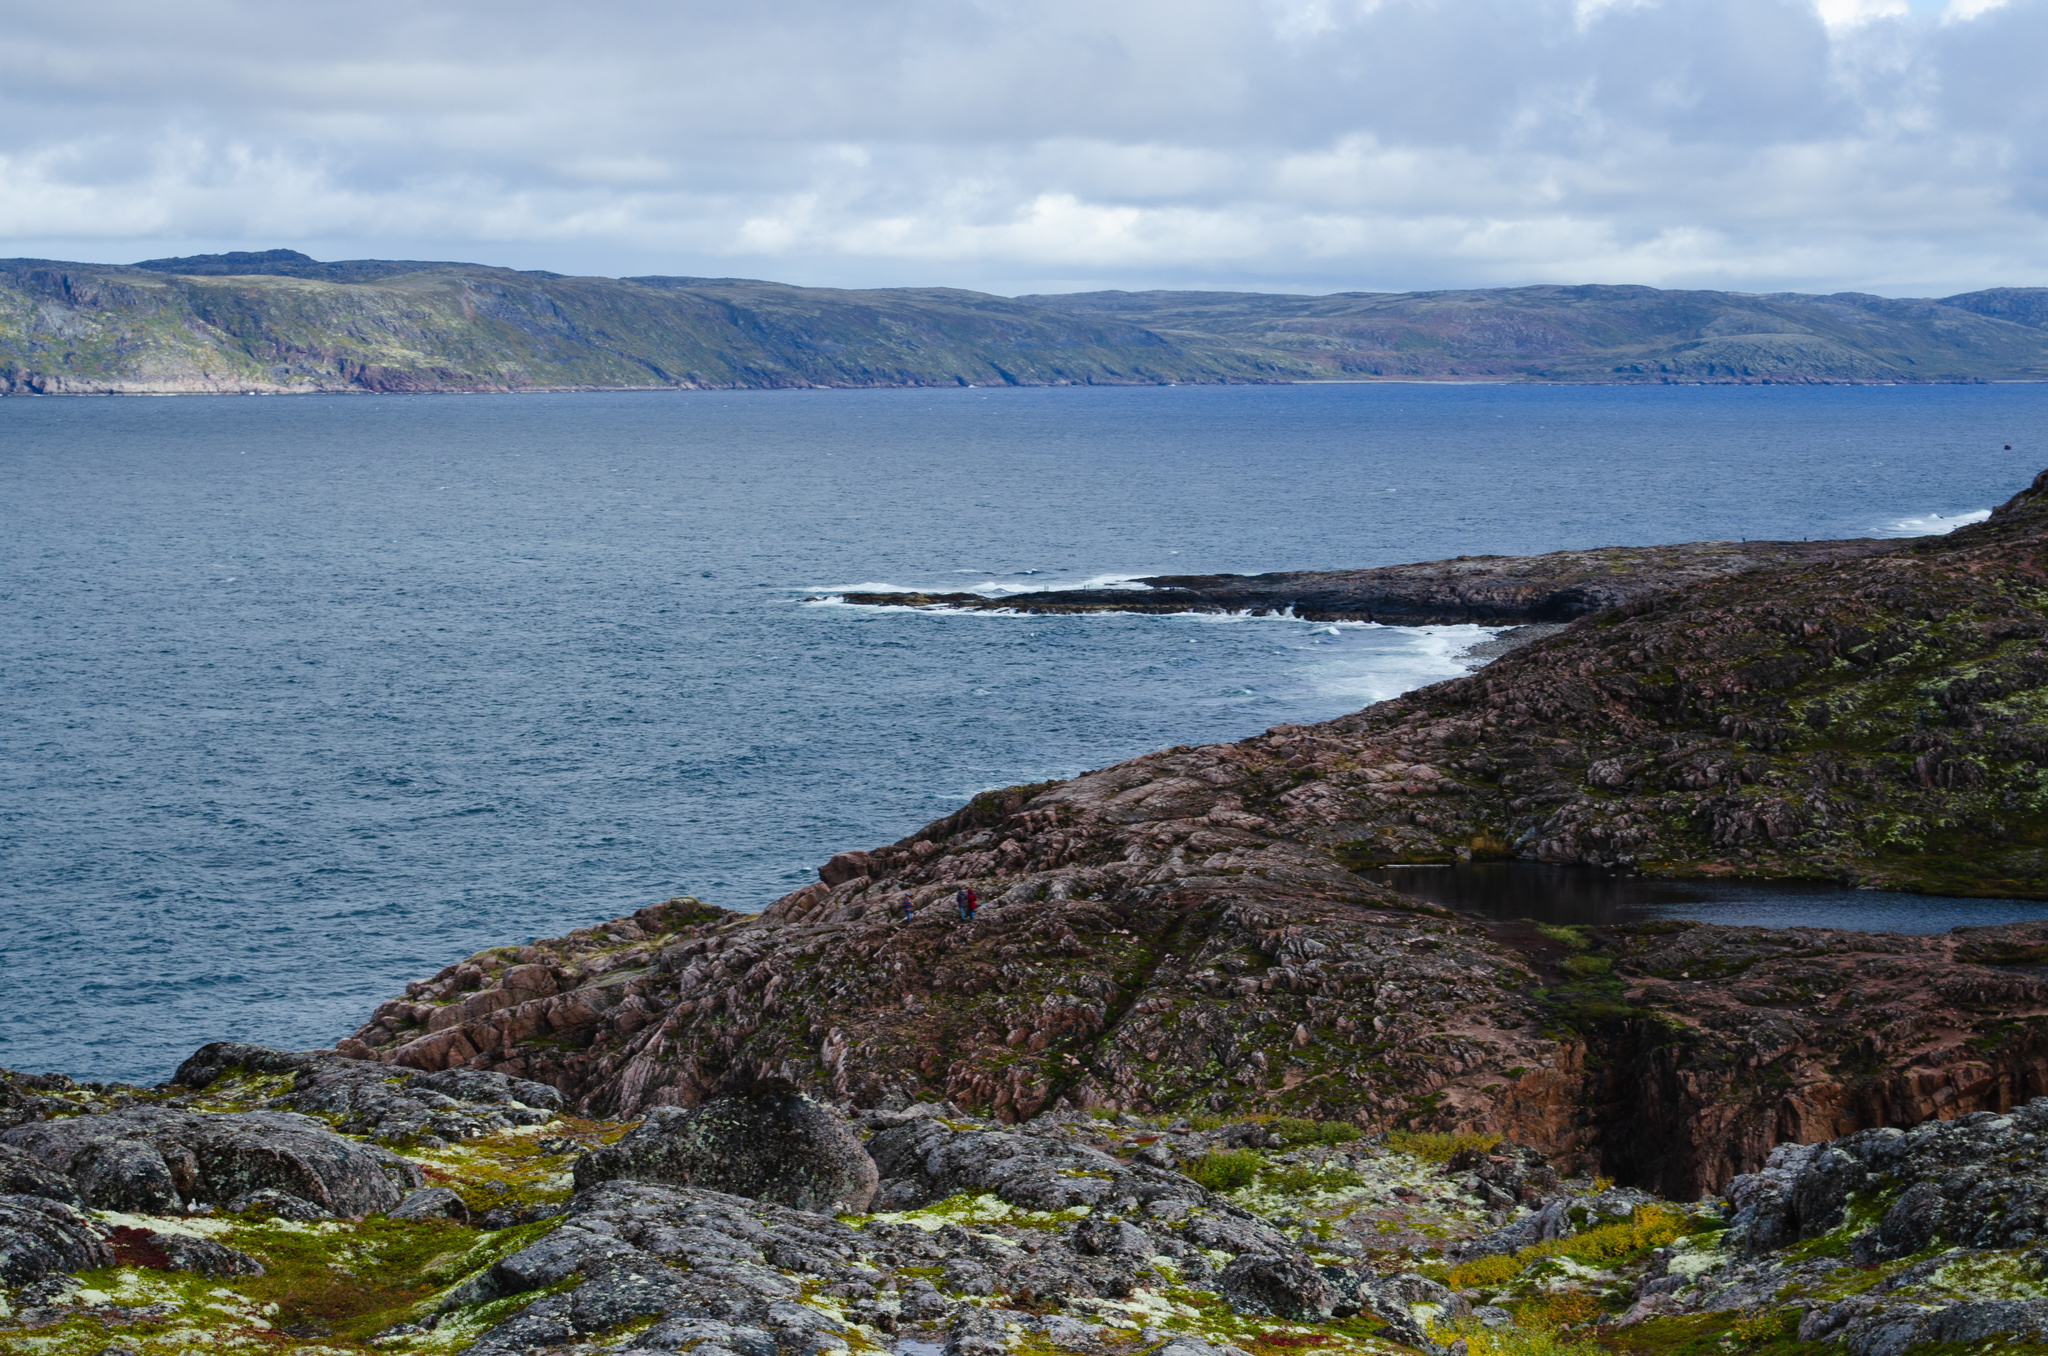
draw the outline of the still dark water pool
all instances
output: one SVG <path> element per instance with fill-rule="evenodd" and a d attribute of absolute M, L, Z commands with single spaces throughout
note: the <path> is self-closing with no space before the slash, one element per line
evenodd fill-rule
<path fill-rule="evenodd" d="M 1152 573 L 1362 566 L 1476 553 L 1727 537 L 1816 537 L 1939 530 L 2006 497 L 2040 469 L 2048 387 L 1648 389 L 1388 386 L 461 397 L 0 400 L 0 1064 L 100 1078 L 160 1078 L 202 1041 L 237 1037 L 296 1047 L 332 1040 L 405 982 L 483 946 L 552 934 L 681 892 L 753 910 L 806 880 L 833 850 L 894 840 L 985 788 L 1070 774 L 1165 745 L 1237 738 L 1282 721 L 1318 721 L 1461 670 L 1453 657 L 1481 634 L 1197 617 L 1027 618 L 861 610 L 803 599 L 856 585 L 1017 590 Z M 1929 903 L 1872 904 L 1866 926 L 1932 918 Z"/>
<path fill-rule="evenodd" d="M 1458 866 L 1395 868 L 1367 873 L 1367 878 L 1435 903 L 1501 920 L 1529 919 L 1551 924 L 1602 924 L 1686 918 L 1728 926 L 1807 927 L 1930 934 L 1961 926 L 1981 926 L 2048 917 L 2048 902 L 1998 899 L 1964 899 L 1856 889 L 1812 883 L 1757 881 L 1669 881 L 1586 868 L 1525 863 L 1487 863 Z"/>

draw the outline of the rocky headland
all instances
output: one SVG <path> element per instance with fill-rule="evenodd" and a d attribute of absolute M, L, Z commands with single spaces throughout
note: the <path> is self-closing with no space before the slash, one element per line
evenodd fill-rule
<path fill-rule="evenodd" d="M 1525 557 L 1483 556 L 1355 570 L 1278 572 L 1260 575 L 1161 576 L 1134 578 L 1128 586 L 1044 591 L 992 597 L 975 593 L 857 592 L 835 595 L 848 604 L 1055 615 L 1098 612 L 1290 614 L 1310 620 L 1375 622 L 1386 625 L 1561 623 L 1627 604 L 1671 589 L 1759 569 L 1865 558 L 1901 549 L 1899 540 L 1860 539 L 1812 542 L 1699 542 L 1666 546 L 1595 548 Z"/>
<path fill-rule="evenodd" d="M 1474 673 L 1315 727 L 1281 727 L 1235 744 L 1165 750 L 1067 781 L 992 792 L 896 843 L 842 853 L 758 916 L 675 899 L 555 939 L 484 951 L 411 985 L 329 1052 L 209 1045 L 159 1088 L 81 1087 L 57 1076 L 0 1076 L 0 1348 L 67 1353 L 278 1347 L 356 1351 L 819 1353 L 889 1348 L 913 1356 L 1279 1356 L 1305 1346 L 1488 1356 L 1656 1352 L 2048 1350 L 2048 921 L 1917 935 L 1677 923 L 1568 928 L 1457 915 L 1374 883 L 1364 872 L 1387 864 L 1510 858 L 1662 873 L 1820 879 L 1927 891 L 2048 897 L 2043 776 L 2048 747 L 2048 473 L 1981 524 L 1935 540 L 1832 544 L 1621 595 Z M 984 901 L 970 922 L 951 903 L 966 886 Z"/>

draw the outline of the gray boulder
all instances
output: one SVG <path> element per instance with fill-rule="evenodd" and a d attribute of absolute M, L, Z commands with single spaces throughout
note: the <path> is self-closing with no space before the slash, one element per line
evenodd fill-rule
<path fill-rule="evenodd" d="M 921 1118 L 875 1133 L 866 1146 L 883 1178 L 913 1185 L 900 1198 L 922 1204 L 962 1192 L 993 1194 L 1013 1206 L 1048 1211 L 1100 1205 L 1131 1192 L 1119 1188 L 1137 1180 L 1136 1171 L 1171 1179 L 1178 1176 L 1155 1168 L 1133 1170 L 1110 1156 L 1062 1137 L 987 1130 L 955 1131 L 937 1119 Z M 1198 1186 L 1181 1178 L 1191 1196 L 1205 1195 Z"/>
<path fill-rule="evenodd" d="M 575 1163 L 574 1178 L 579 1191 L 606 1181 L 626 1179 L 724 1192 L 806 1211 L 867 1211 L 879 1182 L 876 1165 L 843 1119 L 799 1093 L 773 1092 L 749 1097 L 720 1098 L 693 1109 L 659 1107 L 621 1141 L 585 1154 Z"/>
<path fill-rule="evenodd" d="M 1929 1181 L 1921 1181 L 1909 1187 L 1890 1204 L 1874 1234 L 1866 1235 L 1857 1251 L 1861 1260 L 1903 1257 L 1931 1246 L 1941 1230 L 1947 1203 L 1939 1186 Z"/>
<path fill-rule="evenodd" d="M 0 1282 L 13 1287 L 27 1285 L 53 1275 L 110 1266 L 115 1260 L 102 1227 L 72 1205 L 42 1196 L 24 1195 L 0 1195 Z"/>
<path fill-rule="evenodd" d="M 59 1098 L 43 1095 L 47 1092 L 65 1090 L 74 1085 L 60 1074 L 31 1075 L 0 1068 L 0 1131 L 56 1114 L 73 1113 L 78 1109 Z"/>
<path fill-rule="evenodd" d="M 51 1170 L 25 1151 L 0 1143 L 0 1195 L 21 1195 L 36 1196 L 62 1201 L 75 1206 L 83 1206 L 83 1201 L 73 1183 L 63 1175 Z"/>
<path fill-rule="evenodd" d="M 2023 1150 L 2030 1141 L 2048 1134 L 2048 1098 L 2039 1098 L 2007 1113 L 1973 1112 L 1945 1122 L 1928 1122 L 1906 1131 L 1886 1127 L 1858 1132 L 1825 1144 L 1774 1147 L 1760 1172 L 1736 1177 L 1728 1188 L 1731 1222 L 1729 1240 L 1744 1257 L 1759 1257 L 1841 1225 L 1849 1197 L 1899 1189 L 1875 1235 L 1857 1239 L 1857 1254 L 1864 1258 L 1904 1255 L 1929 1245 L 1937 1237 L 1965 1249 L 2018 1247 L 2048 1234 L 2048 1162 Z"/>
<path fill-rule="evenodd" d="M 433 1218 L 444 1218 L 467 1224 L 470 1218 L 470 1212 L 466 1204 L 456 1192 L 446 1187 L 430 1187 L 412 1191 L 388 1213 L 390 1218 L 401 1220 L 419 1220 Z"/>
<path fill-rule="evenodd" d="M 1076 1223 L 1072 1235 L 1072 1245 L 1076 1251 L 1086 1256 L 1102 1256 L 1129 1255 L 1143 1258 L 1160 1252 L 1161 1248 L 1145 1231 L 1130 1223 L 1111 1216 L 1092 1214 Z"/>
<path fill-rule="evenodd" d="M 401 1200 L 401 1187 L 421 1184 L 417 1168 L 386 1150 L 345 1139 L 309 1117 L 279 1112 L 208 1114 L 160 1108 L 133 1108 L 109 1114 L 32 1122 L 0 1134 L 0 1140 L 71 1180 L 88 1207 L 152 1214 L 177 1213 L 190 1204 L 226 1202 L 261 1188 L 277 1188 L 340 1215 L 358 1216 L 389 1209 Z"/>
<path fill-rule="evenodd" d="M 1982 1301 L 1958 1303 L 1948 1306 L 1924 1322 L 1918 1333 L 1918 1343 L 1928 1345 L 1973 1345 L 1997 1338 L 2030 1338 L 2037 1342 L 2048 1338 L 2048 1300 Z"/>
<path fill-rule="evenodd" d="M 641 1334 L 636 1342 L 638 1348 L 661 1351 L 723 1352 L 730 1356 L 776 1356 L 777 1349 L 774 1335 L 766 1329 L 705 1318 L 683 1317 L 667 1319 Z"/>
<path fill-rule="evenodd" d="M 1225 1269 L 1218 1282 L 1218 1292 L 1235 1310 L 1297 1321 L 1316 1321 L 1329 1317 L 1337 1295 L 1317 1268 L 1300 1255 L 1245 1254 L 1236 1257 Z"/>

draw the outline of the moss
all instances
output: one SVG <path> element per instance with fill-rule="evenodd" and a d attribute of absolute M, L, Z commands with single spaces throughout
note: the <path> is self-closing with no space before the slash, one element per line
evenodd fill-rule
<path fill-rule="evenodd" d="M 963 1192 L 914 1210 L 895 1212 L 883 1212 L 866 1216 L 842 1215 L 841 1220 L 853 1228 L 872 1219 L 905 1223 L 933 1232 L 950 1224 L 963 1225 L 1001 1223 L 1014 1227 L 1048 1231 L 1056 1231 L 1090 1214 L 1090 1207 L 1078 1206 L 1058 1211 L 1036 1211 L 1011 1205 L 992 1194 L 976 1194 Z"/>
<path fill-rule="evenodd" d="M 1565 925 L 1557 925 L 1538 923 L 1535 929 L 1543 937 L 1566 946 L 1570 951 L 1582 951 L 1590 948 L 1591 941 L 1584 928 Z"/>
<path fill-rule="evenodd" d="M 191 1101 L 196 1109 L 218 1112 L 255 1111 L 295 1089 L 295 1074 L 259 1074 L 240 1065 L 229 1068 Z"/>
<path fill-rule="evenodd" d="M 1586 1341 L 1562 1336 L 1553 1328 L 1518 1324 L 1504 1329 L 1491 1329 L 1471 1318 L 1452 1323 L 1432 1323 L 1427 1326 L 1430 1337 L 1441 1346 L 1463 1339 L 1471 1356 L 1606 1356 L 1603 1348 Z"/>
<path fill-rule="evenodd" d="M 1576 1265 L 1605 1268 L 1631 1261 L 1695 1231 L 1696 1224 L 1678 1211 L 1658 1206 L 1641 1206 L 1626 1220 L 1602 1224 L 1564 1238 L 1542 1241 L 1510 1255 L 1481 1258 L 1441 1272 L 1439 1278 L 1455 1289 L 1504 1286 L 1532 1271 L 1546 1260 L 1559 1259 Z"/>
<path fill-rule="evenodd" d="M 1499 1133 L 1439 1133 L 1396 1130 L 1388 1133 L 1384 1140 L 1388 1148 L 1432 1163 L 1444 1163 L 1458 1153 L 1468 1150 L 1489 1150 L 1501 1141 L 1502 1137 Z"/>

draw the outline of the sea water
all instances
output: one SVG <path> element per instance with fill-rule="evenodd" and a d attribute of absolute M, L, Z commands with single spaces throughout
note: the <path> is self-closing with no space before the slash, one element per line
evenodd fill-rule
<path fill-rule="evenodd" d="M 486 946 L 557 934 L 681 893 L 749 911 L 806 882 L 833 851 L 894 841 L 986 788 L 1071 775 L 1166 745 L 1236 739 L 1281 722 L 1314 722 L 1461 672 L 1479 627 L 1400 629 L 1212 616 L 1041 617 L 862 609 L 815 599 L 875 586 L 998 593 L 1158 574 L 1358 567 L 1469 554 L 1718 538 L 1813 538 L 1937 531 L 1980 516 L 2041 470 L 2048 386 L 1644 389 L 1383 384 L 1278 387 L 0 401 L 0 1064 L 97 1078 L 158 1079 L 204 1040 L 244 1038 L 292 1048 L 333 1041 L 409 980 Z M 1956 915 L 1847 901 L 1839 911 L 1890 927 L 1948 926 Z"/>

